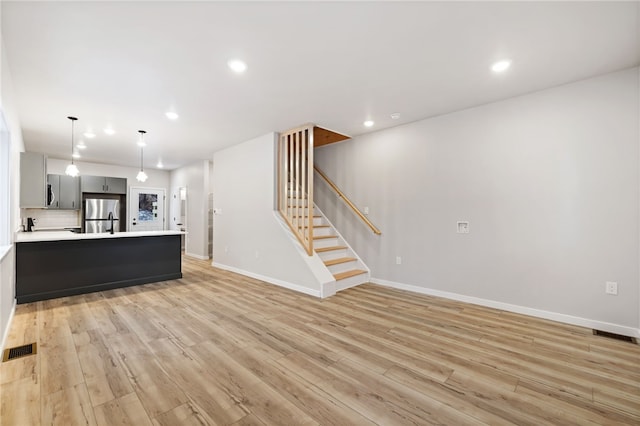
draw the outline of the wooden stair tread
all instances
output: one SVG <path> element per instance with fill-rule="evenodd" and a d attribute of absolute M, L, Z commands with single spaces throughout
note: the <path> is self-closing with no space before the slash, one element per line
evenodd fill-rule
<path fill-rule="evenodd" d="M 328 228 L 331 226 L 329 225 L 313 225 L 314 230 L 316 228 Z M 308 228 L 308 225 L 305 225 L 304 228 Z M 302 228 L 302 226 L 299 226 L 299 228 Z"/>
<path fill-rule="evenodd" d="M 341 258 L 324 261 L 325 266 L 330 266 L 338 264 L 345 263 L 353 261 L 355 261 L 358 259 L 351 257 L 345 257 Z"/>
<path fill-rule="evenodd" d="M 324 239 L 337 238 L 337 236 L 335 235 L 326 235 L 322 236 L 314 236 L 313 239 L 316 240 Z"/>
<path fill-rule="evenodd" d="M 314 218 L 320 218 L 323 216 L 319 215 L 313 215 Z M 292 217 L 307 217 L 303 215 L 301 215 L 295 216 L 295 215 Z"/>
<path fill-rule="evenodd" d="M 363 270 L 355 269 L 357 270 L 352 270 L 334 274 L 334 277 L 336 280 L 340 280 L 344 279 L 363 274 L 367 273 L 367 271 Z"/>
<path fill-rule="evenodd" d="M 345 246 L 330 246 L 332 247 L 315 248 L 315 251 L 318 252 L 325 252 L 330 251 L 343 249 L 347 249 L 347 247 Z"/>

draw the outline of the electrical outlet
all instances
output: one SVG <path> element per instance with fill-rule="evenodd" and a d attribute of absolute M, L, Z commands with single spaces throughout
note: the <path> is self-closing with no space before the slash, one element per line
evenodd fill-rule
<path fill-rule="evenodd" d="M 255 251 L 255 258 L 258 259 L 259 259 L 259 251 Z"/>
<path fill-rule="evenodd" d="M 227 253 L 229 252 L 229 250 L 228 246 L 225 246 L 224 248 L 224 252 Z"/>
<path fill-rule="evenodd" d="M 617 295 L 618 293 L 617 282 L 606 282 L 605 293 L 611 295 Z"/>
<path fill-rule="evenodd" d="M 364 214 L 367 215 L 369 214 L 369 207 L 364 207 Z"/>
<path fill-rule="evenodd" d="M 457 224 L 457 233 L 469 234 L 469 222 L 467 221 L 458 221 Z"/>
<path fill-rule="evenodd" d="M 402 258 L 399 256 L 397 256 L 396 259 L 396 265 L 398 265 L 402 264 Z"/>

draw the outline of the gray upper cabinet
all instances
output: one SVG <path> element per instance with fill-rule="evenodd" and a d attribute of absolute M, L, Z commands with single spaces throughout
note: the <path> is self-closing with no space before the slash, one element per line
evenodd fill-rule
<path fill-rule="evenodd" d="M 126 194 L 127 184 L 127 178 L 120 178 L 96 176 L 81 176 L 81 192 L 97 193 Z"/>
<path fill-rule="evenodd" d="M 47 205 L 46 182 L 46 158 L 43 154 L 27 152 L 20 153 L 20 208 L 45 208 Z"/>
<path fill-rule="evenodd" d="M 65 175 L 60 175 L 60 209 L 65 209 L 80 210 L 80 179 Z"/>
<path fill-rule="evenodd" d="M 57 175 L 49 174 L 47 175 L 48 191 L 48 209 L 57 209 L 80 210 L 80 179 L 65 175 Z"/>
<path fill-rule="evenodd" d="M 127 190 L 127 178 L 122 178 L 106 177 L 106 192 L 116 194 L 126 194 Z"/>
<path fill-rule="evenodd" d="M 95 176 L 87 176 L 83 175 L 80 177 L 81 185 L 81 192 L 87 192 L 100 193 L 105 192 L 105 177 Z"/>

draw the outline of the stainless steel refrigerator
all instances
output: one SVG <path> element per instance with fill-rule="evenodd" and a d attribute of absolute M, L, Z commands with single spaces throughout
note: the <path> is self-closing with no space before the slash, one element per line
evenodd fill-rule
<path fill-rule="evenodd" d="M 120 232 L 119 217 L 119 200 L 109 199 L 85 199 L 85 221 L 84 232 L 87 233 Z"/>

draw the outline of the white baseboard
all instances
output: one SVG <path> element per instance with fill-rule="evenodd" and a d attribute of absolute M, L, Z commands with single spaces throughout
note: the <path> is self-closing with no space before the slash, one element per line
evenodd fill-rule
<path fill-rule="evenodd" d="M 185 255 L 191 257 L 201 260 L 208 260 L 211 258 L 208 256 L 204 256 L 196 254 L 185 252 Z"/>
<path fill-rule="evenodd" d="M 229 271 L 233 272 L 253 278 L 286 288 L 292 290 L 313 296 L 317 297 L 321 297 L 320 291 L 301 286 L 281 280 L 274 278 L 265 276 L 251 272 L 247 271 L 234 267 L 214 262 L 212 262 L 212 266 Z"/>
<path fill-rule="evenodd" d="M 14 299 L 13 302 L 12 308 L 10 312 L 6 326 L 2 336 L 2 339 L 0 345 L 0 353 L 3 353 L 5 347 L 6 341 L 15 312 L 16 308 L 16 299 Z"/>
<path fill-rule="evenodd" d="M 371 277 L 370 282 L 376 284 L 417 293 L 459 301 L 535 317 L 588 328 L 595 329 L 632 337 L 640 338 L 640 329 L 626 326 L 558 313 L 485 299 L 448 292 L 412 285 L 385 280 Z"/>

